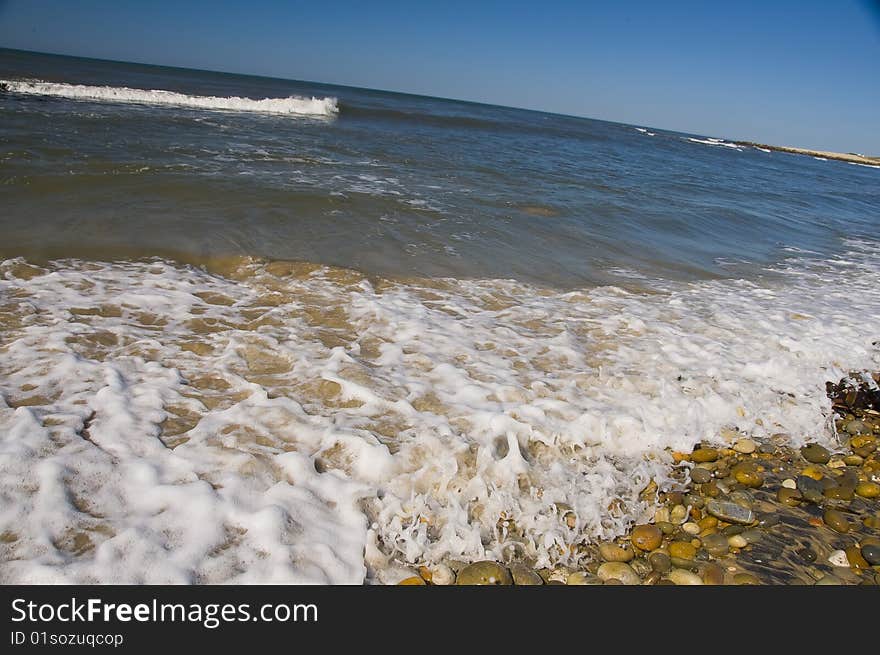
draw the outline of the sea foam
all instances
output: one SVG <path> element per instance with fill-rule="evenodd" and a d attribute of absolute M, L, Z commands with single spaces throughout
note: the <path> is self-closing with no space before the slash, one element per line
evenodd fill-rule
<path fill-rule="evenodd" d="M 0 80 L 0 86 L 13 93 L 60 97 L 79 100 L 165 105 L 203 109 L 280 114 L 323 116 L 332 116 L 338 113 L 337 99 L 332 97 L 318 98 L 295 97 L 254 99 L 239 97 L 222 97 L 189 95 L 165 90 L 149 90 L 121 87 L 79 85 L 32 80 Z"/>
<path fill-rule="evenodd" d="M 104 264 L 65 260 L 40 269 L 15 259 L 0 264 L 0 582 L 310 582 L 355 583 L 387 580 L 399 564 L 524 556 L 542 566 L 581 561 L 586 540 L 612 537 L 652 509 L 639 493 L 653 477 L 663 489 L 670 460 L 665 449 L 686 450 L 699 441 L 719 442 L 721 430 L 835 443 L 824 385 L 854 369 L 877 369 L 876 326 L 880 320 L 880 251 L 853 242 L 847 254 L 826 262 L 796 257 L 764 279 L 657 284 L 646 294 L 611 287 L 559 292 L 504 280 L 380 280 L 349 271 L 295 263 L 235 261 L 218 274 L 165 261 Z"/>

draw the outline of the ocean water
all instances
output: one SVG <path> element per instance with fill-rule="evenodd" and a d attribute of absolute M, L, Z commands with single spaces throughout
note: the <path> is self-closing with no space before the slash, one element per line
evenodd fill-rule
<path fill-rule="evenodd" d="M 738 146 L 723 139 L 514 109 L 320 84 L 0 51 L 0 562 L 0 582 L 284 582 L 351 583 L 394 581 L 408 565 L 457 560 L 524 558 L 538 566 L 579 562 L 587 542 L 615 535 L 652 509 L 638 494 L 652 480 L 668 485 L 669 451 L 742 433 L 835 443 L 824 382 L 880 365 L 880 169 Z"/>

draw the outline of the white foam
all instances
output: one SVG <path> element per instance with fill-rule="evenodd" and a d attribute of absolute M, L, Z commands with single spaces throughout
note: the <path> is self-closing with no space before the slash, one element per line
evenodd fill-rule
<path fill-rule="evenodd" d="M 338 112 L 337 99 L 332 97 L 318 98 L 297 97 L 254 99 L 239 97 L 194 96 L 165 90 L 147 90 L 123 87 L 93 86 L 58 83 L 35 80 L 0 80 L 0 85 L 12 92 L 24 94 L 63 97 L 72 99 L 108 102 L 135 103 L 153 105 L 165 105 L 204 109 L 276 114 L 332 116 Z"/>
<path fill-rule="evenodd" d="M 25 277 L 17 259 L 0 264 L 3 329 L 0 344 L 0 479 L 0 582 L 360 582 L 370 575 L 380 580 L 398 564 L 525 554 L 542 564 L 577 561 L 584 537 L 603 538 L 618 533 L 648 510 L 637 494 L 653 476 L 664 486 L 668 448 L 686 450 L 699 440 L 715 440 L 724 426 L 759 436 L 786 431 L 794 442 L 832 440 L 824 383 L 855 369 L 878 369 L 875 327 L 880 319 L 880 251 L 853 243 L 847 255 L 827 262 L 794 259 L 766 281 L 716 281 L 659 286 L 646 295 L 610 287 L 562 293 L 499 280 L 373 283 L 355 273 L 317 268 L 311 273 L 276 278 L 277 268 L 247 263 L 246 274 L 226 278 L 170 263 L 103 264 L 68 262 Z M 176 415 L 187 419 L 176 431 L 162 422 Z M 570 508 L 577 520 L 573 530 L 561 518 Z"/>
<path fill-rule="evenodd" d="M 710 137 L 710 138 L 705 139 L 687 138 L 687 140 L 696 143 L 704 144 L 709 145 L 727 147 L 740 151 L 743 149 L 735 143 L 726 142 L 720 139 Z"/>

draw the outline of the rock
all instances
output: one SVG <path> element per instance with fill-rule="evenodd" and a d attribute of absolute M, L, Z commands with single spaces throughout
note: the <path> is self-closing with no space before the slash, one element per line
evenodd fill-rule
<path fill-rule="evenodd" d="M 827 498 L 831 499 L 847 501 L 852 501 L 854 494 L 854 487 L 849 485 L 842 485 L 838 486 L 834 486 L 828 487 L 823 491 L 823 495 Z"/>
<path fill-rule="evenodd" d="M 512 580 L 510 574 L 506 568 L 495 562 L 489 561 L 480 561 L 468 565 L 461 570 L 457 576 L 456 585 L 460 586 L 477 585 L 512 585 Z"/>
<path fill-rule="evenodd" d="M 802 476 L 803 475 L 817 481 L 823 480 L 824 475 L 823 471 L 818 467 L 820 466 L 814 464 L 810 464 L 802 470 Z"/>
<path fill-rule="evenodd" d="M 584 571 L 577 571 L 568 576 L 566 584 L 572 586 L 595 585 L 599 585 L 603 584 L 602 579 L 594 575 Z"/>
<path fill-rule="evenodd" d="M 696 549 L 690 542 L 674 541 L 669 544 L 668 548 L 670 557 L 673 558 L 677 558 L 683 560 L 692 560 L 696 554 Z"/>
<path fill-rule="evenodd" d="M 823 577 L 816 581 L 815 585 L 819 586 L 834 585 L 844 585 L 843 580 L 836 576 L 829 574 L 823 575 Z"/>
<path fill-rule="evenodd" d="M 644 578 L 653 570 L 649 564 L 646 560 L 640 558 L 636 558 L 631 562 L 629 564 L 640 578 Z"/>
<path fill-rule="evenodd" d="M 712 516 L 705 516 L 697 522 L 699 527 L 700 527 L 701 531 L 711 530 L 717 527 L 718 523 L 718 519 Z"/>
<path fill-rule="evenodd" d="M 736 503 L 725 501 L 721 501 L 713 499 L 707 502 L 706 507 L 708 513 L 723 521 L 745 525 L 753 523 L 755 519 L 754 512 L 750 509 Z"/>
<path fill-rule="evenodd" d="M 862 434 L 871 432 L 871 430 L 867 427 L 863 421 L 859 420 L 852 420 L 847 423 L 845 427 L 845 431 L 852 435 Z"/>
<path fill-rule="evenodd" d="M 670 514 L 670 519 L 672 523 L 678 525 L 682 524 L 686 520 L 687 516 L 687 509 L 683 505 L 679 504 L 674 506 Z"/>
<path fill-rule="evenodd" d="M 782 481 L 782 487 L 789 489 L 795 489 L 797 488 L 797 484 L 795 480 L 791 478 L 788 478 Z"/>
<path fill-rule="evenodd" d="M 862 555 L 859 548 L 854 545 L 845 549 L 847 559 L 851 568 L 862 569 L 867 569 L 871 566 Z"/>
<path fill-rule="evenodd" d="M 665 535 L 670 535 L 674 533 L 677 527 L 671 522 L 664 521 L 656 523 L 656 525 L 661 531 Z"/>
<path fill-rule="evenodd" d="M 707 483 L 712 479 L 712 473 L 707 469 L 699 466 L 692 469 L 690 473 L 691 479 L 694 483 L 698 484 L 702 484 Z"/>
<path fill-rule="evenodd" d="M 792 507 L 799 505 L 803 497 L 797 489 L 788 488 L 783 486 L 777 490 L 777 501 L 787 506 Z"/>
<path fill-rule="evenodd" d="M 422 578 L 418 576 L 412 576 L 402 579 L 398 584 L 398 586 L 425 586 L 426 582 Z"/>
<path fill-rule="evenodd" d="M 671 571 L 668 575 L 667 578 L 677 585 L 702 585 L 703 581 L 699 576 L 692 572 L 685 569 L 677 568 Z"/>
<path fill-rule="evenodd" d="M 746 542 L 748 544 L 752 544 L 757 543 L 763 539 L 763 534 L 760 530 L 756 529 L 748 529 L 743 531 L 740 535 Z"/>
<path fill-rule="evenodd" d="M 831 552 L 829 556 L 827 561 L 834 566 L 841 567 L 849 567 L 849 561 L 844 550 L 836 550 Z"/>
<path fill-rule="evenodd" d="M 430 568 L 430 582 L 435 585 L 447 586 L 455 584 L 455 575 L 451 568 L 444 564 L 439 564 Z"/>
<path fill-rule="evenodd" d="M 816 552 L 808 546 L 802 548 L 797 550 L 796 553 L 798 556 L 806 562 L 811 563 L 815 562 L 818 556 Z"/>
<path fill-rule="evenodd" d="M 733 445 L 733 450 L 739 453 L 744 454 L 750 454 L 756 451 L 757 445 L 754 441 L 748 438 L 741 438 L 736 441 Z"/>
<path fill-rule="evenodd" d="M 702 541 L 703 548 L 711 555 L 717 558 L 722 557 L 728 553 L 729 549 L 728 538 L 716 533 L 705 536 Z"/>
<path fill-rule="evenodd" d="M 861 550 L 861 555 L 870 565 L 875 566 L 880 565 L 880 546 L 872 544 L 863 544 Z"/>
<path fill-rule="evenodd" d="M 618 545 L 610 542 L 599 545 L 600 556 L 607 562 L 628 562 L 632 560 L 634 556 L 633 551 L 625 549 Z"/>
<path fill-rule="evenodd" d="M 824 486 L 816 480 L 808 476 L 801 475 L 797 477 L 797 490 L 800 492 L 803 499 L 809 502 L 818 503 L 822 502 L 823 498 Z"/>
<path fill-rule="evenodd" d="M 751 574 L 747 573 L 737 573 L 733 578 L 734 584 L 739 585 L 759 585 L 760 583 L 757 577 Z"/>
<path fill-rule="evenodd" d="M 597 574 L 599 578 L 606 582 L 610 580 L 615 579 L 626 585 L 638 585 L 642 582 L 639 577 L 629 565 L 623 562 L 605 562 L 599 568 Z"/>
<path fill-rule="evenodd" d="M 536 586 L 545 584 L 543 579 L 534 571 L 527 566 L 521 563 L 516 563 L 511 566 L 510 570 L 514 585 L 520 586 Z"/>
<path fill-rule="evenodd" d="M 871 499 L 880 497 L 880 484 L 869 481 L 865 481 L 857 484 L 855 488 L 855 493 L 862 497 Z"/>
<path fill-rule="evenodd" d="M 653 525 L 638 525 L 631 531 L 631 542 L 639 549 L 645 551 L 653 551 L 661 545 L 663 535 L 660 529 Z"/>
<path fill-rule="evenodd" d="M 655 552 L 650 555 L 649 562 L 653 570 L 662 574 L 667 573 L 671 568 L 671 561 L 668 554 L 661 552 Z"/>
<path fill-rule="evenodd" d="M 701 529 L 697 523 L 693 522 L 685 522 L 681 527 L 684 532 L 690 535 L 694 536 L 700 533 Z"/>
<path fill-rule="evenodd" d="M 720 585 L 724 584 L 724 571 L 722 567 L 714 563 L 710 563 L 703 568 L 702 575 L 703 583 L 707 585 Z"/>
<path fill-rule="evenodd" d="M 744 538 L 741 533 L 740 535 L 733 535 L 727 538 L 727 542 L 730 547 L 735 548 L 741 549 L 746 547 L 749 543 L 745 537 Z"/>
<path fill-rule="evenodd" d="M 812 463 L 820 464 L 824 464 L 828 462 L 831 456 L 830 452 L 822 446 L 814 443 L 810 443 L 801 448 L 801 454 L 803 458 Z"/>
<path fill-rule="evenodd" d="M 850 529 L 850 524 L 846 517 L 839 511 L 832 509 L 827 509 L 823 515 L 823 520 L 826 525 L 832 529 L 840 533 L 847 533 Z"/>
<path fill-rule="evenodd" d="M 756 488 L 763 485 L 763 476 L 756 471 L 740 469 L 735 472 L 734 475 L 736 481 L 745 486 L 752 488 Z"/>
<path fill-rule="evenodd" d="M 713 462 L 718 459 L 719 455 L 718 449 L 710 448 L 700 448 L 693 451 L 690 458 L 693 462 L 702 463 Z"/>

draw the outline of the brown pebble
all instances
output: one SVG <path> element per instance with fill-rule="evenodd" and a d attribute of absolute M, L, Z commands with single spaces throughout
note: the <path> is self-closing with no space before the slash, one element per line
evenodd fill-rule
<path fill-rule="evenodd" d="M 827 509 L 823 516 L 823 520 L 826 525 L 832 529 L 840 533 L 845 533 L 849 532 L 850 528 L 849 522 L 845 516 L 839 511 L 832 509 Z"/>
<path fill-rule="evenodd" d="M 641 550 L 646 551 L 653 551 L 661 545 L 663 535 L 660 529 L 653 525 L 637 525 L 632 531 L 631 536 L 631 540 L 632 544 Z"/>

